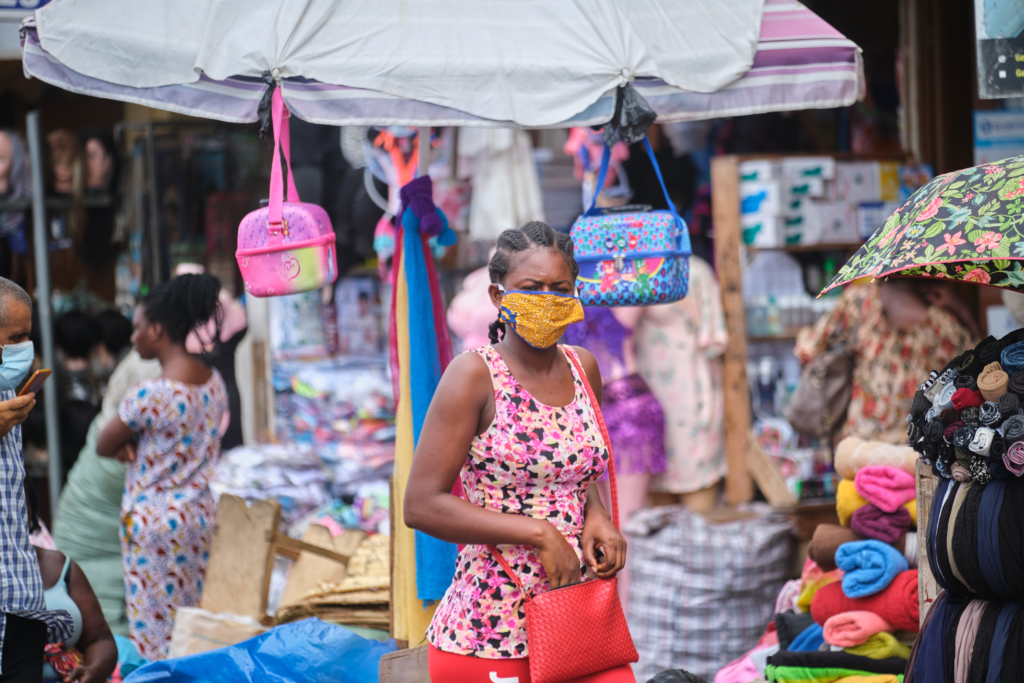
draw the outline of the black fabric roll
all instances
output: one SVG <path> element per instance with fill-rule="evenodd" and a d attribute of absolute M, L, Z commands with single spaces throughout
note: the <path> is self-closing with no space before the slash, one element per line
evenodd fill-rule
<path fill-rule="evenodd" d="M 993 595 L 993 591 L 985 579 L 979 564 L 981 560 L 978 555 L 978 514 L 982 495 L 991 476 L 984 458 L 976 457 L 970 468 L 973 483 L 966 494 L 955 523 L 953 541 L 953 551 L 954 559 L 961 574 L 973 590 L 980 595 L 987 596 Z M 984 472 L 984 481 L 974 476 L 976 471 L 979 473 Z"/>
<path fill-rule="evenodd" d="M 993 402 L 988 401 L 983 403 L 979 410 L 979 418 L 981 423 L 985 426 L 993 427 L 1000 423 L 1003 419 L 1003 415 L 998 404 Z"/>
<path fill-rule="evenodd" d="M 990 336 L 981 342 L 976 348 L 982 367 L 994 362 L 999 361 L 1002 349 L 1002 345 L 992 336 Z"/>
<path fill-rule="evenodd" d="M 949 623 L 948 629 L 944 637 L 945 660 L 946 664 L 944 673 L 945 675 L 945 683 L 954 683 L 956 649 L 957 633 L 959 629 L 959 623 L 966 609 L 970 605 L 970 600 L 963 600 L 954 608 L 954 613 Z"/>
<path fill-rule="evenodd" d="M 1024 416 L 1018 415 L 1013 415 L 1004 422 L 1002 427 L 1004 439 L 1007 444 L 1007 449 L 1011 444 L 1024 439 Z"/>
<path fill-rule="evenodd" d="M 923 432 L 921 428 L 918 424 L 912 422 L 908 424 L 907 432 L 908 438 L 908 444 L 912 447 L 920 441 L 923 436 Z"/>
<path fill-rule="evenodd" d="M 976 428 L 981 426 L 982 424 L 980 417 L 980 408 L 971 406 L 963 409 L 960 413 L 961 420 L 965 423 L 965 426 Z"/>
<path fill-rule="evenodd" d="M 925 462 L 931 462 L 936 459 L 938 452 L 938 444 L 924 439 L 923 439 L 918 442 L 919 448 L 914 448 Z"/>
<path fill-rule="evenodd" d="M 954 408 L 942 409 L 938 420 L 947 426 L 959 420 L 959 412 Z"/>
<path fill-rule="evenodd" d="M 987 463 L 993 480 L 997 480 L 1002 481 L 1007 479 L 1012 475 L 1005 466 L 1000 456 L 999 458 L 989 458 Z"/>
<path fill-rule="evenodd" d="M 971 451 L 958 447 L 954 447 L 954 451 L 956 460 L 960 465 L 969 471 L 969 468 L 974 455 Z"/>
<path fill-rule="evenodd" d="M 776 628 L 779 639 L 779 643 L 781 651 L 787 651 L 791 643 L 807 628 L 815 622 L 809 612 L 800 614 L 788 612 L 775 614 L 775 620 Z"/>
<path fill-rule="evenodd" d="M 932 402 L 924 395 L 924 391 L 918 390 L 914 397 L 910 413 L 910 416 L 914 422 L 923 419 L 928 409 L 932 407 Z"/>
<path fill-rule="evenodd" d="M 1004 438 L 998 434 L 998 431 L 993 438 L 992 445 L 989 452 L 989 459 L 1001 459 L 1005 452 L 1006 448 Z"/>
<path fill-rule="evenodd" d="M 883 659 L 873 659 L 844 652 L 801 652 L 781 651 L 768 658 L 767 662 L 772 665 L 816 669 L 847 669 L 869 673 L 880 674 L 903 675 L 906 665 L 906 660 L 897 658 Z"/>
<path fill-rule="evenodd" d="M 976 431 L 975 427 L 967 426 L 966 425 L 956 431 L 953 438 L 953 445 L 959 449 L 968 450 L 969 445 L 973 439 Z"/>
<path fill-rule="evenodd" d="M 935 421 L 925 423 L 924 430 L 924 436 L 930 443 L 937 444 L 943 441 L 943 434 L 945 427 L 941 422 Z"/>
<path fill-rule="evenodd" d="M 951 479 L 951 474 L 947 466 L 942 461 L 937 460 L 932 463 L 932 472 L 935 477 L 939 477 L 945 479 Z"/>
<path fill-rule="evenodd" d="M 1008 392 L 1016 395 L 1019 399 L 1024 398 L 1024 371 L 1019 371 L 1009 375 L 1008 386 Z"/>
<path fill-rule="evenodd" d="M 1019 644 L 1021 636 L 1022 614 L 1023 610 L 1019 610 L 1012 620 L 1009 626 L 1003 660 L 1002 670 L 999 677 L 999 683 L 1016 683 L 1019 674 L 1017 670 L 1021 665 Z"/>
<path fill-rule="evenodd" d="M 1018 397 L 1013 393 L 1007 393 L 1000 397 L 997 403 L 998 410 L 1004 419 L 1009 417 L 1017 413 L 1020 407 L 1020 402 Z"/>
<path fill-rule="evenodd" d="M 971 350 L 965 352 L 961 357 L 958 369 L 959 375 L 964 375 L 976 377 L 982 368 L 978 355 L 975 351 Z"/>
<path fill-rule="evenodd" d="M 936 539 L 934 545 L 936 549 L 936 555 L 935 559 L 942 576 L 945 580 L 945 585 L 936 577 L 940 584 L 949 591 L 952 597 L 958 599 L 969 594 L 968 590 L 952 572 L 946 539 L 948 538 L 949 524 L 955 523 L 955 519 L 951 520 L 952 509 L 958 492 L 964 484 L 954 481 L 950 485 L 949 492 L 941 509 L 936 530 Z"/>
<path fill-rule="evenodd" d="M 951 444 L 944 442 L 938 445 L 936 455 L 936 459 L 941 461 L 947 465 L 947 471 L 955 460 L 955 453 Z"/>
<path fill-rule="evenodd" d="M 986 683 L 989 655 L 990 650 L 1001 608 L 1001 603 L 990 603 L 986 608 L 980 621 L 973 648 L 967 683 Z"/>
<path fill-rule="evenodd" d="M 957 389 L 966 388 L 973 390 L 977 390 L 977 386 L 976 375 L 960 374 L 954 381 L 954 385 Z"/>

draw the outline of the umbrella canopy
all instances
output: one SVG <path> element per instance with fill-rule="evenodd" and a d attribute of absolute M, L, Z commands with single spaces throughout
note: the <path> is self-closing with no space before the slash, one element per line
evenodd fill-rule
<path fill-rule="evenodd" d="M 766 0 L 750 68 L 714 92 L 682 89 L 660 78 L 639 78 L 633 82 L 663 122 L 703 119 L 784 110 L 846 106 L 858 100 L 864 90 L 860 49 L 803 6 L 790 0 Z M 208 74 L 190 72 L 187 81 L 166 85 L 137 85 L 133 82 L 115 82 L 99 76 L 113 77 L 108 71 L 84 73 L 75 53 L 48 53 L 51 18 L 41 29 L 32 18 L 23 25 L 23 64 L 26 75 L 80 94 L 130 102 L 200 117 L 241 123 L 257 121 L 257 109 L 266 85 L 257 73 L 215 79 Z M 491 118 L 446 104 L 383 92 L 381 83 L 359 88 L 351 84 L 331 84 L 299 76 L 282 78 L 281 89 L 290 111 L 306 121 L 331 125 L 373 125 L 515 127 L 530 125 L 518 120 Z M 564 118 L 540 127 L 592 126 L 607 123 L 615 110 L 616 92 L 614 84 Z M 687 3 L 668 3 L 674 12 L 696 10 Z M 67 3 L 57 0 L 50 6 L 59 8 Z M 123 56 L 109 61 L 122 64 Z M 693 70 L 703 69 L 700 63 L 694 63 Z M 551 82 L 552 93 L 558 83 Z"/>
<path fill-rule="evenodd" d="M 39 46 L 57 61 L 83 76 L 118 86 L 146 89 L 195 84 L 205 77 L 216 83 L 240 77 L 260 79 L 266 71 L 281 79 L 299 78 L 457 110 L 482 119 L 535 127 L 557 125 L 587 110 L 610 91 L 639 77 L 655 77 L 686 91 L 712 93 L 741 77 L 752 65 L 757 46 L 764 0 L 563 0 L 477 0 L 468 3 L 451 0 L 287 0 L 280 2 L 241 0 L 178 0 L 170 5 L 154 0 L 107 0 L 102 3 L 55 0 L 35 13 Z"/>
<path fill-rule="evenodd" d="M 856 253 L 822 292 L 864 277 L 911 276 L 952 279 L 1024 291 L 1024 173 L 1024 156 L 949 173 L 936 177 L 912 195 Z"/>

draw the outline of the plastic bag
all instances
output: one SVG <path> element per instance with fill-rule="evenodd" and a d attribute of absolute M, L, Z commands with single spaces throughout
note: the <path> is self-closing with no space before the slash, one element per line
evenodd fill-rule
<path fill-rule="evenodd" d="M 233 646 L 192 656 L 155 662 L 138 669 L 125 679 L 125 683 L 190 683 L 194 682 L 255 683 L 378 683 L 380 657 L 397 649 L 394 639 L 381 643 L 361 637 L 346 628 L 313 618 L 277 627 L 259 636 Z"/>

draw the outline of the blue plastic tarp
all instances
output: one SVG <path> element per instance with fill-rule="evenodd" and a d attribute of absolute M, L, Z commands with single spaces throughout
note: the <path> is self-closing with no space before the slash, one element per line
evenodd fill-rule
<path fill-rule="evenodd" d="M 192 656 L 153 662 L 138 669 L 125 679 L 125 683 L 344 683 L 378 683 L 379 663 L 383 655 L 396 649 L 395 640 L 382 643 L 364 638 L 347 629 L 312 618 L 277 627 L 261 635 L 236 645 Z"/>

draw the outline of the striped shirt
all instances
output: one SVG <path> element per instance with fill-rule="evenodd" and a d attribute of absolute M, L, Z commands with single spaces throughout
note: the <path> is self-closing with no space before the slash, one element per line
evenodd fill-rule
<path fill-rule="evenodd" d="M 22 429 L 19 424 L 0 438 L 0 650 L 6 633 L 6 615 L 10 614 L 45 622 L 48 629 L 48 643 L 62 643 L 72 635 L 74 626 L 71 616 L 66 610 L 48 611 L 45 607 L 43 584 L 36 554 L 29 541 L 28 520 L 24 483 L 25 473 L 22 446 Z M 15 398 L 15 391 L 0 391 L 0 402 Z"/>

